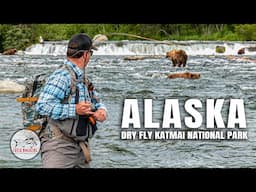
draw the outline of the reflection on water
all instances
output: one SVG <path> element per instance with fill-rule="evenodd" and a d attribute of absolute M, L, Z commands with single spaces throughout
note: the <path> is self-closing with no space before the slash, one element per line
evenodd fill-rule
<path fill-rule="evenodd" d="M 236 167 L 255 167 L 255 146 L 256 102 L 255 98 L 256 88 L 255 84 L 256 80 L 255 70 L 256 66 L 254 62 L 231 60 L 224 56 L 190 56 L 186 68 L 173 68 L 169 60 L 162 58 L 139 60 L 135 61 L 123 60 L 124 56 L 94 55 L 87 69 L 88 75 L 93 81 L 101 95 L 109 111 L 108 121 L 100 124 L 95 136 L 91 141 L 92 147 L 92 167 L 101 168 L 142 168 L 177 167 L 182 168 L 205 167 L 219 167 L 223 168 Z M 153 99 L 153 113 L 154 121 L 162 122 L 164 99 L 178 98 L 181 106 L 188 98 L 199 98 L 203 103 L 210 98 L 222 98 L 227 100 L 233 98 L 244 99 L 246 114 L 248 135 L 249 139 L 245 141 L 188 141 L 184 140 L 156 141 L 135 141 L 120 140 L 119 136 L 123 103 L 125 98 L 136 98 L 139 102 L 140 109 L 143 109 L 143 99 Z M 0 109 L 1 113 L 0 120 L 0 167 L 41 167 L 40 156 L 32 160 L 23 161 L 16 159 L 10 151 L 9 145 L 10 137 L 14 132 L 22 127 L 22 118 L 20 106 L 15 100 L 20 94 L 11 94 L 1 93 L 0 98 Z M 52 71 L 63 62 L 63 57 L 49 56 L 40 56 L 17 55 L 13 56 L 0 56 L 0 80 L 12 80 L 21 84 L 29 77 L 38 73 Z M 201 73 L 201 78 L 197 80 L 181 79 L 166 79 L 168 73 L 186 71 Z M 223 120 L 226 115 L 228 105 L 224 106 Z M 205 111 L 203 107 L 200 114 L 205 118 Z M 181 118 L 185 116 L 183 109 Z"/>

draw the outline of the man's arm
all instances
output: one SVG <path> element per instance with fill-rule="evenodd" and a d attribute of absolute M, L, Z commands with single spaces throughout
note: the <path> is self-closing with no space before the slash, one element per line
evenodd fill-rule
<path fill-rule="evenodd" d="M 107 110 L 105 105 L 101 102 L 100 102 L 101 100 L 99 95 L 95 89 L 94 88 L 93 93 L 94 100 L 92 100 L 96 103 L 94 103 L 96 111 L 94 112 L 89 113 L 92 114 L 96 120 L 102 122 L 106 120 L 107 116 Z"/>
<path fill-rule="evenodd" d="M 90 112 L 86 113 L 89 114 L 94 115 L 92 116 L 96 119 L 95 120 L 102 122 L 106 120 L 107 118 L 107 111 L 104 109 L 99 109 L 94 112 Z"/>
<path fill-rule="evenodd" d="M 63 104 L 61 103 L 65 97 L 66 90 L 67 91 L 69 91 L 70 78 L 68 73 L 63 71 L 58 71 L 60 72 L 55 73 L 49 77 L 49 79 L 44 88 L 42 93 L 40 95 L 39 99 L 37 103 L 36 109 L 39 113 L 39 114 L 48 116 L 52 118 L 53 119 L 58 119 L 75 118 L 76 114 L 76 111 L 75 104 Z"/>

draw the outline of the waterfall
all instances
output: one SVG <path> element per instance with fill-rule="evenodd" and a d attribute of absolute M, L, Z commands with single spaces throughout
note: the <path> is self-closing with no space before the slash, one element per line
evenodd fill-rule
<path fill-rule="evenodd" d="M 174 49 L 182 49 L 186 51 L 188 55 L 237 55 L 238 50 L 245 47 L 245 55 L 256 55 L 256 43 L 252 41 L 247 42 L 215 41 L 161 41 L 163 42 L 157 41 L 158 42 L 150 41 L 132 41 L 124 40 L 122 41 L 107 41 L 97 44 L 98 50 L 94 52 L 94 55 L 165 55 L 167 51 Z M 68 41 L 46 41 L 42 44 L 35 44 L 29 47 L 25 50 L 25 54 L 32 55 L 65 55 Z M 216 46 L 225 46 L 225 53 L 215 53 Z"/>

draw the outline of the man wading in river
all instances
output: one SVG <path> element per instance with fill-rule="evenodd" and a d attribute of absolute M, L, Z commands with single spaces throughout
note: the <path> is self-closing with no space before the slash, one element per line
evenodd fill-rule
<path fill-rule="evenodd" d="M 40 133 L 40 137 L 42 146 L 41 150 L 42 156 L 43 167 L 48 168 L 62 168 L 85 167 L 89 167 L 89 162 L 91 161 L 89 145 L 89 140 L 97 129 L 96 121 L 102 122 L 106 120 L 107 114 L 106 108 L 101 102 L 92 84 L 85 76 L 85 69 L 93 53 L 92 49 L 97 49 L 92 45 L 92 41 L 90 37 L 84 34 L 76 34 L 69 40 L 67 51 L 67 57 L 63 65 L 50 76 L 41 94 L 37 103 L 37 110 L 41 115 L 45 115 L 47 118 L 47 124 Z"/>

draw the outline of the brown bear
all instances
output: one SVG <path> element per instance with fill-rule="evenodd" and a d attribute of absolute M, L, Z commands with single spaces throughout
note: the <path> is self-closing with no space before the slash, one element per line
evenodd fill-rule
<path fill-rule="evenodd" d="M 13 49 L 9 49 L 3 52 L 3 55 L 14 55 L 17 51 L 14 47 Z"/>
<path fill-rule="evenodd" d="M 166 53 L 166 58 L 167 58 L 171 59 L 174 67 L 176 66 L 181 67 L 183 65 L 184 68 L 186 65 L 187 59 L 188 57 L 185 51 L 183 50 L 173 50 Z"/>
<path fill-rule="evenodd" d="M 194 79 L 198 79 L 200 78 L 200 74 L 199 73 L 195 73 L 186 72 L 182 73 L 178 73 L 170 74 L 169 73 L 168 78 L 172 79 L 175 78 L 183 78 Z"/>
<path fill-rule="evenodd" d="M 245 54 L 245 48 L 242 48 L 238 50 L 237 54 Z"/>

